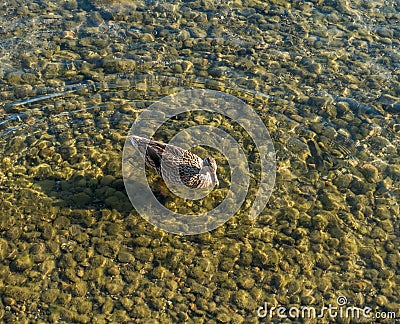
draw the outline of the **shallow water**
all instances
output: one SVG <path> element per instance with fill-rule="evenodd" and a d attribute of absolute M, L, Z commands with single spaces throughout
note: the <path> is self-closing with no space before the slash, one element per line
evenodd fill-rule
<path fill-rule="evenodd" d="M 400 316 L 400 234 L 399 230 L 400 146 L 399 4 L 395 1 L 337 1 L 288 2 L 284 1 L 234 3 L 141 1 L 74 1 L 44 2 L 8 1 L 0 6 L 0 211 L 0 318 L 6 322 L 20 321 L 67 322 L 254 323 L 280 320 L 276 312 L 272 318 L 259 318 L 256 310 L 262 306 L 310 307 L 338 306 L 338 296 L 346 297 L 348 306 L 371 307 L 374 315 Z M 167 95 L 194 88 L 218 90 L 238 97 L 255 110 L 269 130 L 275 148 L 277 170 L 275 188 L 265 210 L 253 221 L 248 216 L 259 184 L 260 157 L 249 134 L 234 121 L 216 114 L 192 113 L 168 120 L 155 136 L 166 141 L 183 128 L 199 124 L 216 126 L 229 132 L 242 145 L 252 174 L 249 192 L 241 209 L 231 220 L 211 232 L 193 236 L 178 236 L 158 230 L 139 216 L 128 199 L 122 178 L 122 152 L 130 127 L 143 110 Z M 157 175 L 148 171 L 148 178 L 158 200 L 173 211 L 195 214 L 214 207 L 226 196 L 230 183 L 230 171 L 222 154 L 212 151 L 218 162 L 221 187 L 199 203 L 165 194 Z M 331 322 L 327 313 L 323 320 L 299 318 L 297 322 Z M 393 318 L 375 320 L 393 324 Z M 341 318 L 341 323 L 349 323 L 351 318 Z"/>

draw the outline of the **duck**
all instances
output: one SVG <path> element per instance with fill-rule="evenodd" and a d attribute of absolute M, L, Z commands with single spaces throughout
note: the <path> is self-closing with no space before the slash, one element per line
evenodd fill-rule
<path fill-rule="evenodd" d="M 136 148 L 141 156 L 145 161 L 146 165 L 155 170 L 160 177 L 167 183 L 179 186 L 183 185 L 192 189 L 207 189 L 219 186 L 219 181 L 217 175 L 217 164 L 214 158 L 210 156 L 203 159 L 191 152 L 180 147 L 169 144 L 134 135 L 130 135 L 130 143 Z"/>

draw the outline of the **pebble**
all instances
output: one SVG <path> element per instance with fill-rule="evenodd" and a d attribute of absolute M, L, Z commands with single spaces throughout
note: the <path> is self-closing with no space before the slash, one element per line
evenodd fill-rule
<path fill-rule="evenodd" d="M 271 306 L 279 302 L 305 304 L 335 297 L 329 292 L 347 287 L 349 297 L 374 287 L 377 298 L 368 305 L 399 309 L 394 306 L 395 269 L 400 263 L 396 252 L 395 228 L 392 218 L 396 211 L 393 198 L 397 175 L 396 136 L 400 129 L 392 117 L 400 110 L 398 94 L 380 95 L 398 82 L 388 70 L 396 57 L 393 49 L 398 31 L 386 25 L 397 13 L 389 4 L 384 14 L 366 2 L 354 8 L 368 11 L 378 27 L 365 30 L 355 23 L 349 27 L 345 19 L 354 9 L 342 4 L 336 8 L 328 1 L 323 5 L 275 0 L 270 3 L 234 2 L 235 10 L 211 1 L 150 5 L 146 3 L 124 4 L 109 0 L 89 1 L 87 6 L 68 0 L 59 9 L 44 2 L 20 7 L 19 13 L 28 18 L 21 23 L 4 22 L 2 32 L 10 42 L 3 44 L 15 57 L 3 56 L 0 76 L 5 83 L 0 95 L 3 104 L 54 93 L 53 89 L 82 82 L 82 88 L 73 93 L 0 109 L 1 115 L 18 113 L 20 117 L 0 125 L 2 156 L 0 214 L 0 289 L 4 306 L 0 305 L 0 319 L 8 322 L 18 309 L 19 321 L 30 321 L 29 315 L 41 307 L 47 311 L 36 314 L 41 322 L 129 322 L 133 319 L 150 322 L 203 321 L 210 313 L 221 323 L 240 323 L 254 320 L 247 315 L 271 295 Z M 269 205 L 250 228 L 244 218 L 234 219 L 220 229 L 199 237 L 178 237 L 160 233 L 137 215 L 124 191 L 120 161 L 125 131 L 149 101 L 193 85 L 230 92 L 263 109 L 270 109 L 265 120 L 272 135 L 280 138 L 276 141 L 279 170 L 276 189 Z M 365 262 L 369 267 L 356 273 L 352 258 Z M 163 75 L 169 71 L 171 78 L 148 78 L 140 80 L 139 74 Z M 183 203 L 168 196 L 166 205 L 179 209 Z M 350 163 L 343 151 L 350 148 L 359 165 Z M 198 207 L 186 202 L 184 208 L 190 212 L 213 204 L 208 202 Z M 242 91 L 240 87 L 268 94 L 268 99 Z M 302 272 L 309 278 L 304 284 L 292 279 Z M 293 126 L 303 123 L 304 133 L 294 135 Z M 193 76 L 202 76 L 207 80 L 197 83 L 187 81 Z M 219 117 L 215 124 L 225 128 L 229 123 Z M 296 26 L 296 37 L 288 30 L 281 26 Z M 393 162 L 383 169 L 378 158 Z M 377 219 L 373 227 L 365 222 L 373 215 Z M 305 293 L 306 286 L 317 287 L 312 295 Z M 277 125 L 279 119 L 292 118 L 290 123 Z M 109 296 L 93 295 L 92 291 L 105 291 Z M 12 127 L 16 127 L 16 134 L 3 135 Z M 16 36 L 18 47 L 7 47 Z M 340 271 L 345 279 L 331 276 Z M 333 87 L 340 97 L 332 96 Z M 311 281 L 323 274 L 323 280 Z M 318 9 L 331 13 L 324 16 Z M 29 304 L 29 313 L 22 309 Z"/>

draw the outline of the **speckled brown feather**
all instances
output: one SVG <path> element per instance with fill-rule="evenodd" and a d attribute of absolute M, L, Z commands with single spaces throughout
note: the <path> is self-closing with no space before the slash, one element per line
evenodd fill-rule
<path fill-rule="evenodd" d="M 148 166 L 156 170 L 157 173 L 170 183 L 179 185 L 183 184 L 191 188 L 205 188 L 215 185 L 203 177 L 205 176 L 200 174 L 204 164 L 202 159 L 196 155 L 179 147 L 148 139 L 136 136 L 131 136 L 131 142 L 139 151 Z M 176 179 L 175 173 L 169 171 L 177 168 L 178 167 L 180 179 Z M 163 167 L 161 170 L 161 159 Z"/>

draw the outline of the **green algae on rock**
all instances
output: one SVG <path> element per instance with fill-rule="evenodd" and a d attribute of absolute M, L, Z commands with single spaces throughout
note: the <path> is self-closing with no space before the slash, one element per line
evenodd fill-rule
<path fill-rule="evenodd" d="M 13 8 L 13 3 L 1 9 L 2 43 L 0 105 L 0 150 L 2 154 L 0 176 L 0 317 L 3 321 L 128 322 L 135 320 L 146 322 L 256 322 L 256 310 L 265 301 L 272 305 L 335 303 L 339 292 L 355 304 L 398 312 L 399 289 L 398 184 L 399 175 L 398 142 L 398 120 L 399 84 L 395 68 L 398 55 L 398 30 L 390 23 L 399 17 L 392 3 L 368 2 L 345 4 L 275 1 L 268 3 L 235 1 L 233 6 L 203 1 L 169 4 L 145 2 L 132 4 L 115 1 L 92 1 L 88 4 L 71 1 L 52 4 L 46 2 Z M 268 126 L 277 148 L 278 169 L 277 186 L 269 206 L 255 222 L 249 225 L 244 212 L 218 230 L 195 237 L 176 237 L 153 229 L 136 215 L 123 191 L 120 169 L 120 154 L 129 125 L 149 103 L 184 87 L 220 89 L 239 97 L 253 105 Z M 212 205 L 225 194 L 220 190 L 213 199 L 198 205 L 160 196 L 174 210 L 198 212 Z M 189 122 L 208 123 L 227 128 L 245 141 L 245 134 L 219 116 L 208 119 L 198 116 Z M 169 121 L 167 129 L 175 129 L 174 121 Z M 155 77 L 139 77 L 139 73 L 147 73 Z"/>

